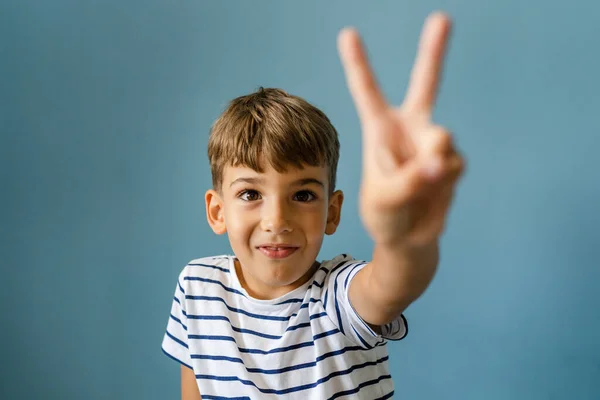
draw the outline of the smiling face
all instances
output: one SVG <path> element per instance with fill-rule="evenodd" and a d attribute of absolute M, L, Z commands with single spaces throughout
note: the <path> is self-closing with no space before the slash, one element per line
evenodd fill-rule
<path fill-rule="evenodd" d="M 338 190 L 329 197 L 328 168 L 324 167 L 306 166 L 302 169 L 290 167 L 284 172 L 278 172 L 271 167 L 265 168 L 263 174 L 242 166 L 224 168 L 221 194 L 212 189 L 207 191 L 205 197 L 208 223 L 216 234 L 227 233 L 232 249 L 238 260 L 236 270 L 241 283 L 251 296 L 260 299 L 276 298 L 302 285 L 312 276 L 314 263 L 322 244 L 324 234 L 333 234 L 339 223 L 344 193 Z"/>

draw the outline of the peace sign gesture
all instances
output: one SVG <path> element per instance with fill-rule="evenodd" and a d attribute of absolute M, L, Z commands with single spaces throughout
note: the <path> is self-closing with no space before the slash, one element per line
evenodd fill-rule
<path fill-rule="evenodd" d="M 348 85 L 360 119 L 363 139 L 363 166 L 359 200 L 361 217 L 366 229 L 376 243 L 393 246 L 398 244 L 420 246 L 434 242 L 442 232 L 455 185 L 464 168 L 464 161 L 453 147 L 451 135 L 446 129 L 433 123 L 431 119 L 451 24 L 447 16 L 438 12 L 428 16 L 423 29 L 415 62 L 405 100 L 399 107 L 389 106 L 381 92 L 371 69 L 357 32 L 349 28 L 342 30 L 338 38 L 338 46 Z"/>

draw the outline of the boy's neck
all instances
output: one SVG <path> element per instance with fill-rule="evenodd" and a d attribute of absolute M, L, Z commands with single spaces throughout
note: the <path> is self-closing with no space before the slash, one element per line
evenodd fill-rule
<path fill-rule="evenodd" d="M 313 275 L 318 268 L 320 263 L 315 260 L 312 265 L 303 276 L 296 281 L 289 285 L 278 287 L 274 287 L 266 285 L 262 285 L 258 282 L 256 282 L 250 277 L 244 274 L 244 271 L 238 259 L 234 257 L 234 262 L 235 272 L 238 278 L 240 284 L 252 298 L 259 300 L 270 300 L 278 298 L 292 291 L 306 283 Z"/>

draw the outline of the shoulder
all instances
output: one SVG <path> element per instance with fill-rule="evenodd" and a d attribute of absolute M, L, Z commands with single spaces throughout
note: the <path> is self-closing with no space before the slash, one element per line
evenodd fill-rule
<path fill-rule="evenodd" d="M 184 288 L 189 287 L 191 282 L 196 282 L 210 280 L 218 280 L 224 276 L 222 275 L 230 275 L 230 264 L 231 256 L 227 255 L 218 255 L 216 256 L 204 257 L 191 260 L 185 265 L 179 274 L 178 280 L 180 285 Z"/>
<path fill-rule="evenodd" d="M 333 258 L 321 261 L 321 265 L 325 267 L 329 267 L 340 263 L 347 262 L 354 260 L 353 256 L 347 253 L 343 253 L 335 256 Z"/>
<path fill-rule="evenodd" d="M 336 274 L 340 273 L 343 270 L 351 266 L 361 264 L 366 264 L 367 262 L 362 260 L 356 259 L 351 255 L 347 253 L 343 253 L 336 256 L 331 259 L 327 260 L 323 260 L 321 263 L 321 269 L 325 270 L 327 275 Z"/>
<path fill-rule="evenodd" d="M 194 259 L 188 262 L 184 269 L 191 271 L 195 271 L 199 273 L 215 273 L 215 271 L 219 271 L 225 273 L 229 273 L 229 264 L 232 256 L 226 255 L 218 255 L 216 256 L 206 257 Z"/>
<path fill-rule="evenodd" d="M 334 283 L 342 280 L 346 287 L 352 277 L 365 266 L 368 262 L 358 259 L 356 259 L 351 255 L 347 253 L 342 253 L 330 259 L 321 261 L 321 263 L 315 275 L 315 281 L 318 282 L 318 287 L 325 289 L 326 286 L 336 284 Z"/>

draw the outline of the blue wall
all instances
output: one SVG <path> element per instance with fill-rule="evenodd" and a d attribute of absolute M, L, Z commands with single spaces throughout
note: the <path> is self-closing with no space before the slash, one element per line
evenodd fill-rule
<path fill-rule="evenodd" d="M 426 293 L 406 311 L 411 331 L 404 341 L 390 345 L 391 365 L 399 399 L 600 399 L 600 263 L 598 259 L 600 215 L 600 173 L 598 168 L 600 88 L 600 3 L 590 1 L 508 0 L 337 2 L 282 2 L 122 1 L 0 1 L 0 209 L 2 348 L 0 399 L 162 399 L 179 397 L 179 367 L 159 350 L 178 273 L 188 260 L 203 256 L 230 252 L 226 238 L 214 236 L 205 221 L 203 193 L 210 184 L 206 147 L 209 126 L 230 99 L 263 86 L 279 86 L 314 103 L 328 114 L 341 134 L 340 186 L 347 194 L 340 232 L 326 239 L 320 258 L 347 251 L 359 258 L 369 258 L 372 247 L 356 213 L 361 150 L 358 120 L 345 84 L 335 45 L 338 29 L 353 24 L 364 34 L 379 80 L 391 102 L 402 100 L 422 23 L 429 11 L 442 7 L 456 21 L 435 119 L 455 132 L 457 142 L 468 161 L 468 171 L 460 185 L 443 242 L 440 271 Z"/>

